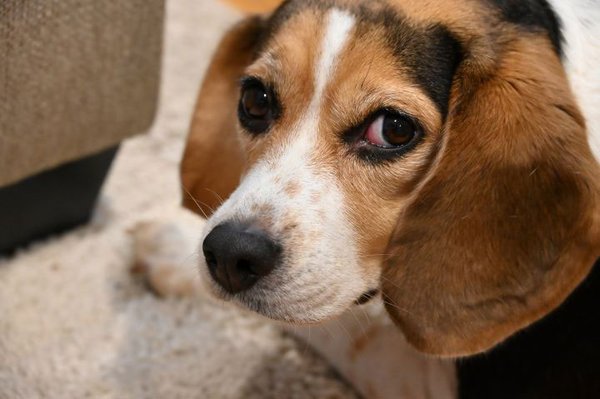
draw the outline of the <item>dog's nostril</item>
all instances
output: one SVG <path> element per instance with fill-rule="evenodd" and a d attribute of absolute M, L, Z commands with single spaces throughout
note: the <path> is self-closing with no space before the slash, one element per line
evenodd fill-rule
<path fill-rule="evenodd" d="M 217 267 L 217 261 L 215 255 L 210 251 L 205 251 L 204 253 L 206 261 L 207 264 L 209 268 L 213 268 L 213 269 Z"/>
<path fill-rule="evenodd" d="M 259 278 L 260 276 L 253 270 L 253 266 L 251 261 L 244 259 L 240 259 L 237 263 L 237 268 L 240 273 L 246 275 L 250 277 Z"/>
<path fill-rule="evenodd" d="M 203 242 L 203 250 L 209 271 L 214 280 L 230 293 L 237 293 L 249 289 L 261 278 L 271 273 L 280 260 L 281 247 L 265 233 L 254 229 L 250 230 L 246 225 L 235 223 L 225 223 L 214 228 Z"/>

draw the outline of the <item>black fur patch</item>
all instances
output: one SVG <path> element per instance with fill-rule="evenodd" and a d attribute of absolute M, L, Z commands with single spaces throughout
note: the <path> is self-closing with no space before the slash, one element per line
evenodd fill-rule
<path fill-rule="evenodd" d="M 563 38 L 561 30 L 561 22 L 550 5 L 546 0 L 485 0 L 500 11 L 502 16 L 506 21 L 517 25 L 525 29 L 537 31 L 541 30 L 547 33 L 554 47 L 556 52 L 559 56 L 563 56 L 562 42 L 563 44 Z"/>
<path fill-rule="evenodd" d="M 600 303 L 600 258 L 586 279 L 557 310 L 512 337 L 488 353 L 458 361 L 459 399 L 504 399 L 508 398 L 545 399 L 583 399 L 600 398 L 600 313 L 597 308 Z"/>
<path fill-rule="evenodd" d="M 398 57 L 399 67 L 404 67 L 411 76 L 423 89 L 436 105 L 444 119 L 448 111 L 450 90 L 454 76 L 463 56 L 460 43 L 446 27 L 440 24 L 422 25 L 415 25 L 411 23 L 383 0 L 371 0 L 367 2 L 358 2 L 354 5 L 344 8 L 357 17 L 359 28 L 358 38 L 362 34 L 366 34 L 371 27 L 381 27 L 385 29 L 387 43 Z M 296 14 L 308 8 L 323 12 L 333 7 L 341 7 L 335 0 L 287 0 L 270 18 L 261 40 L 262 44 L 261 48 L 267 43 L 286 21 Z"/>
<path fill-rule="evenodd" d="M 374 13 L 367 9 L 363 10 L 358 14 L 362 22 L 371 25 L 381 26 L 385 29 L 388 46 L 393 50 L 402 66 L 407 67 L 410 75 L 425 91 L 433 101 L 444 118 L 446 117 L 448 111 L 450 91 L 455 74 L 463 58 L 463 50 L 461 44 L 448 28 L 440 24 L 420 25 L 415 25 L 391 7 L 385 7 Z"/>

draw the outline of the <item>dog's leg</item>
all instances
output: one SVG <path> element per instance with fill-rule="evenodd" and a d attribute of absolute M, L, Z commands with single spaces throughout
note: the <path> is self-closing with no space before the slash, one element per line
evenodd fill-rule
<path fill-rule="evenodd" d="M 198 268 L 199 244 L 202 231 L 203 220 L 182 210 L 163 217 L 142 222 L 135 225 L 129 232 L 133 239 L 134 245 L 135 259 L 132 271 L 143 276 L 150 288 L 160 296 L 169 297 L 183 297 L 200 295 L 204 294 L 204 289 L 201 283 Z"/>
<path fill-rule="evenodd" d="M 353 309 L 337 319 L 313 326 L 286 326 L 288 331 L 304 340 L 330 362 L 346 380 L 350 382 L 366 399 L 451 399 L 456 397 L 457 386 L 453 362 L 427 357 L 409 346 L 397 328 L 388 318 L 381 302 L 379 298 L 362 307 Z"/>

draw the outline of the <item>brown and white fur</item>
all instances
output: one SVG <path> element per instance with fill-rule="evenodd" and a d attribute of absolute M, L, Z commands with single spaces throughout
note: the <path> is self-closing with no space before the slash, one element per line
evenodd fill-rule
<path fill-rule="evenodd" d="M 209 216 L 201 240 L 220 224 L 240 220 L 278 240 L 285 255 L 275 269 L 247 290 L 230 295 L 215 283 L 204 264 L 200 265 L 201 276 L 211 294 L 249 308 L 271 318 L 295 324 L 312 324 L 310 340 L 368 398 L 452 397 L 457 393 L 451 362 L 436 359 L 470 356 L 489 350 L 556 310 L 586 277 L 600 254 L 600 75 L 600 5 L 595 0 L 549 1 L 562 26 L 562 46 L 548 29 L 514 16 L 514 2 L 487 0 L 326 0 L 322 1 L 289 1 L 271 15 L 243 20 L 225 36 L 213 60 L 200 95 L 181 169 L 185 207 Z M 371 153 L 361 156 L 361 145 L 344 139 L 378 109 L 397 109 L 418 121 L 423 131 L 422 139 L 406 153 L 383 161 Z M 259 79 L 275 89 L 282 112 L 265 133 L 251 136 L 236 120 L 240 79 L 246 75 Z M 373 325 L 362 328 L 351 313 L 357 298 L 378 289 L 393 323 L 374 310 Z M 349 327 L 332 342 L 322 324 L 339 317 Z M 405 338 L 412 347 L 436 358 L 425 358 L 404 343 Z M 429 370 L 418 377 L 408 377 L 414 369 Z"/>

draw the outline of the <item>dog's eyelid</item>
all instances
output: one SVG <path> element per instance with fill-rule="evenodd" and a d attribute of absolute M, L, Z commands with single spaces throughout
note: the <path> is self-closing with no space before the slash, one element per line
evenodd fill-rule
<path fill-rule="evenodd" d="M 427 130 L 422 122 L 411 113 L 399 108 L 387 106 L 374 108 L 366 114 L 365 118 L 361 116 L 355 120 L 359 121 L 358 123 L 354 121 L 349 124 L 350 126 L 341 130 L 343 141 L 349 142 L 353 140 L 354 135 L 364 132 L 372 122 L 381 116 L 387 114 L 396 114 L 402 116 L 411 120 L 411 121 L 417 128 L 423 136 L 427 134 Z"/>
<path fill-rule="evenodd" d="M 406 110 L 393 107 L 383 107 L 374 113 L 380 115 L 385 113 L 396 114 L 404 117 L 411 120 L 411 121 L 419 130 L 423 131 L 424 127 L 419 118 L 414 115 Z"/>
<path fill-rule="evenodd" d="M 277 94 L 276 89 L 276 85 L 271 80 L 255 75 L 245 75 L 238 80 L 238 84 L 241 89 L 254 86 L 256 85 L 265 87 L 268 91 L 274 94 Z"/>
<path fill-rule="evenodd" d="M 266 87 L 270 86 L 269 85 L 265 83 L 263 79 L 257 76 L 251 75 L 247 75 L 242 77 L 239 79 L 239 85 L 241 88 L 254 84 L 260 84 L 265 86 Z"/>

